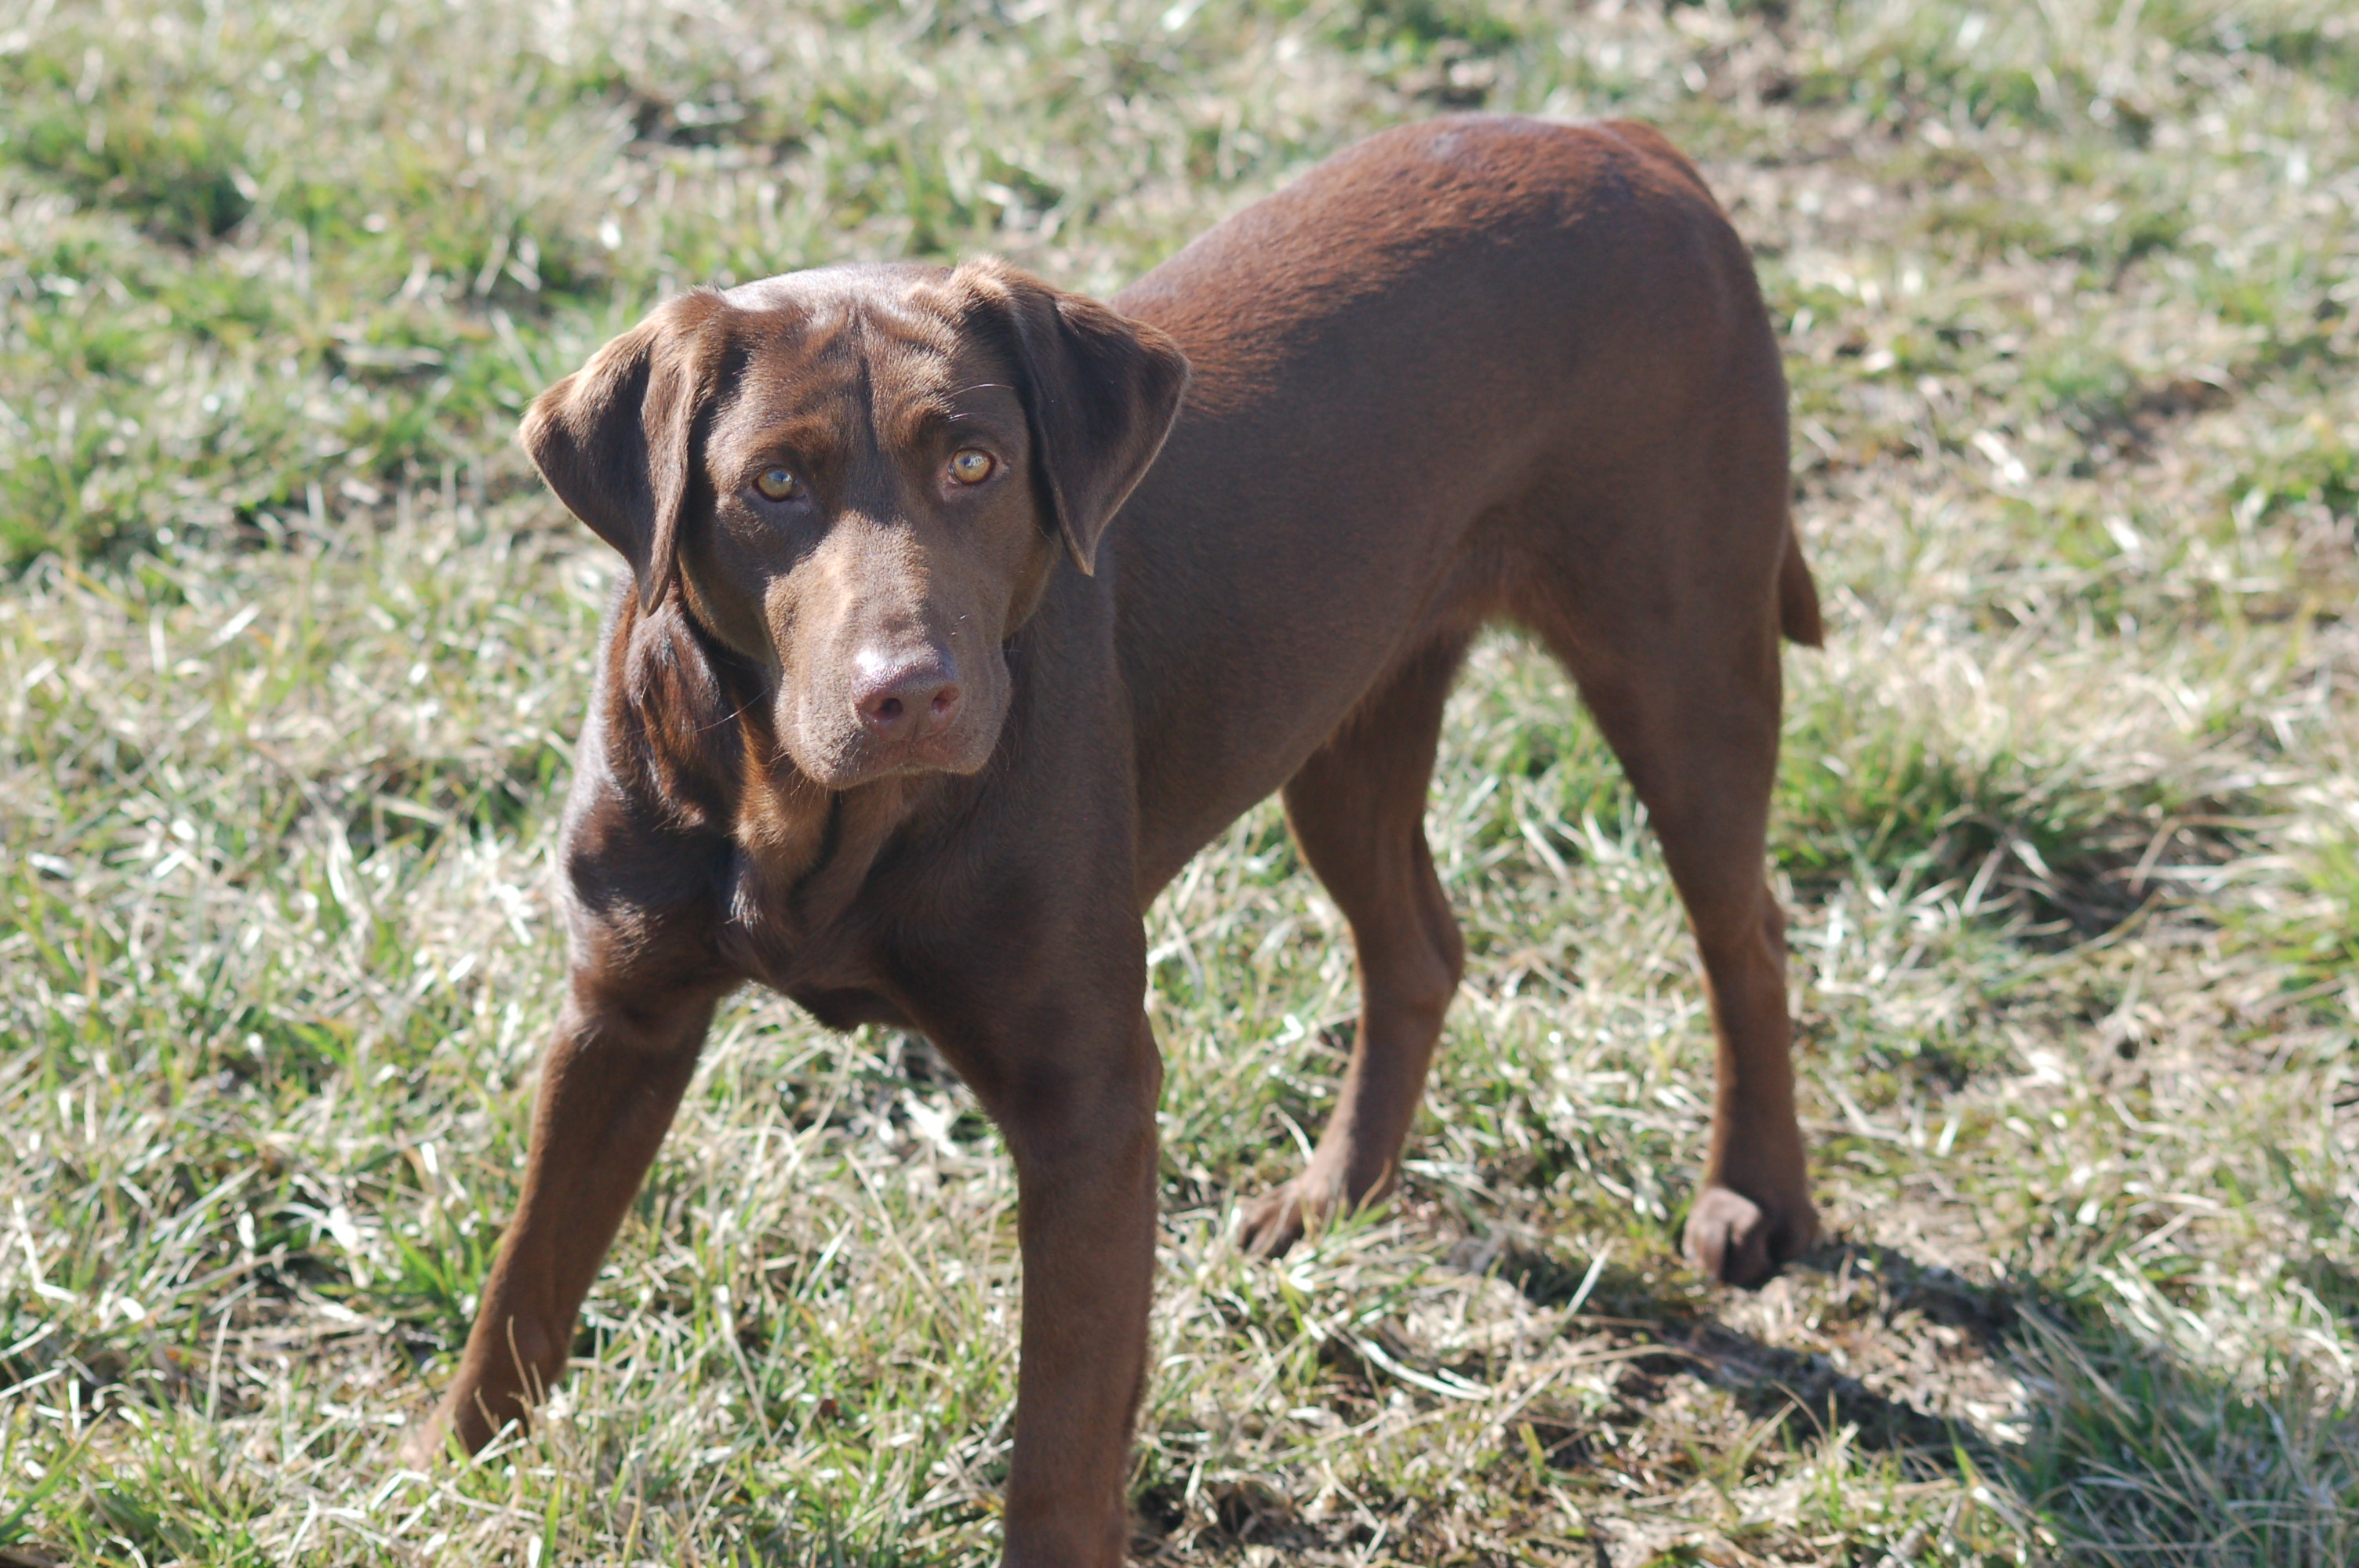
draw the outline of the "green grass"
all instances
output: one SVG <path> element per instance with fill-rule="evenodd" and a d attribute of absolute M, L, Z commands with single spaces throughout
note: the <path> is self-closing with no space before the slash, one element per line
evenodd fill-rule
<path fill-rule="evenodd" d="M 1212 846 L 1152 913 L 1153 1019 L 1169 1060 L 1156 1359 L 1134 1488 L 1143 1558 L 1178 1563 L 2344 1564 L 2359 1557 L 2359 644 L 2347 611 L 2359 579 L 2359 27 L 2330 0 L 1574 5 L 1491 0 L 509 7 L 94 1 L 0 12 L 0 1562 L 142 1565 L 560 1562 L 913 1564 L 990 1560 L 1014 1380 L 1013 1181 L 991 1130 L 919 1047 L 879 1032 L 833 1039 L 768 997 L 736 1002 L 586 1314 L 576 1373 L 534 1433 L 432 1476 L 396 1468 L 394 1441 L 449 1369 L 518 1177 L 531 1074 L 561 979 L 547 858 L 613 559 L 539 492 L 507 438 L 524 401 L 667 291 L 844 258 L 1001 253 L 1076 287 L 1111 291 L 1211 222 L 1366 131 L 1453 106 L 1651 116 L 1697 156 L 1755 248 L 1795 384 L 1797 507 L 1829 603 L 1829 648 L 1795 656 L 1773 855 L 1790 903 L 1800 1066 L 1829 1244 L 1757 1297 L 1712 1292 L 1676 1256 L 1707 1113 L 1709 1036 L 1690 946 L 1642 816 L 1555 669 L 1511 638 L 1484 643 L 1454 704 L 1429 825 L 1473 960 L 1397 1200 L 1277 1266 L 1241 1260 L 1227 1238 L 1238 1200 L 1285 1173 L 1329 1107 L 1354 1001 L 1342 926 L 1266 806 Z"/>

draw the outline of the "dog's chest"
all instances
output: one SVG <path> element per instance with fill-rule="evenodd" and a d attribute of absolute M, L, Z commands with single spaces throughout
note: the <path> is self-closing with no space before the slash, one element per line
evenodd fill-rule
<path fill-rule="evenodd" d="M 893 1020 L 894 1011 L 879 992 L 883 979 L 874 920 L 863 917 L 862 897 L 892 821 L 876 802 L 838 795 L 812 831 L 779 832 L 776 809 L 762 802 L 742 816 L 720 894 L 719 946 L 730 966 L 788 995 L 832 1027 Z"/>
<path fill-rule="evenodd" d="M 843 925 L 810 934 L 800 938 L 756 906 L 742 916 L 734 906 L 719 926 L 718 942 L 725 964 L 783 994 L 831 1029 L 849 1029 L 867 1022 L 907 1026 L 899 1009 L 876 988 L 881 977 L 869 945 Z"/>
<path fill-rule="evenodd" d="M 805 894 L 810 866 L 785 864 L 741 846 L 734 851 L 720 895 L 719 946 L 731 966 L 787 994 L 815 987 L 823 989 L 858 984 L 870 969 L 846 925 L 847 909 L 813 908 Z"/>
<path fill-rule="evenodd" d="M 921 908 L 967 907 L 940 891 L 944 868 L 963 864 L 944 825 L 958 815 L 940 781 L 892 778 L 813 801 L 808 793 L 749 789 L 740 802 L 726 871 L 718 883 L 716 941 L 723 963 L 788 996 L 830 1028 L 849 1028 L 870 1022 L 910 1028 L 905 944 Z"/>

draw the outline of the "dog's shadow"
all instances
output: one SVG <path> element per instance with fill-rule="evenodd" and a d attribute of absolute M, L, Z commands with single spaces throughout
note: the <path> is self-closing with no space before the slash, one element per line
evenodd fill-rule
<path fill-rule="evenodd" d="M 1686 1384 L 1716 1390 L 1754 1423 L 1760 1443 L 1794 1453 L 1829 1441 L 1884 1457 L 1908 1482 L 1949 1483 L 2002 1521 L 1997 1531 L 2068 1562 L 2359 1562 L 2359 1411 L 2299 1373 L 2260 1388 L 2232 1380 L 2127 1329 L 2069 1279 L 1979 1282 L 1889 1247 L 1836 1239 L 1791 1267 L 1814 1306 L 1837 1303 L 1852 1323 L 1879 1320 L 1886 1340 L 1919 1349 L 1935 1329 L 1961 1384 L 1923 1403 L 1889 1388 L 1917 1382 L 1922 1365 L 1856 1375 L 1822 1352 L 1779 1344 L 1741 1326 L 1741 1297 L 1698 1297 L 1685 1282 L 1608 1265 L 1594 1277 L 1548 1249 L 1495 1253 L 1488 1270 L 1536 1305 L 1560 1310 L 1588 1285 L 1567 1332 L 1605 1334 L 1628 1353 L 1603 1416 L 1533 1409 L 1516 1417 L 1556 1472 L 1619 1487 L 1616 1427 L 1643 1425 Z M 1176 1556 L 1154 1539 L 1154 1498 L 1140 1498 L 1143 1557 L 1193 1561 L 1251 1545 L 1310 1554 L 1338 1547 L 1272 1490 L 1250 1487 L 1220 1499 L 1219 1522 Z M 2337 1275 L 2321 1295 L 2359 1316 L 2359 1285 Z M 2254 1552 L 2209 1556 L 2223 1541 L 2249 1537 Z M 1914 1540 L 1946 1527 L 1924 1522 Z"/>
<path fill-rule="evenodd" d="M 1954 1472 L 1961 1452 L 1978 1466 L 2000 1458 L 2002 1446 L 1970 1424 L 1878 1391 L 1821 1353 L 1769 1343 L 1699 1307 L 1691 1296 L 1629 1270 L 1609 1266 L 1590 1281 L 1581 1319 L 1627 1339 L 1633 1348 L 1659 1347 L 1635 1357 L 1617 1391 L 1625 1400 L 1643 1402 L 1666 1391 L 1675 1378 L 1689 1378 L 1721 1391 L 1756 1422 L 1798 1412 L 1789 1433 L 1819 1436 L 1846 1428 L 1860 1447 L 1901 1454 Z M 2015 1296 L 2004 1286 L 1979 1284 L 1946 1269 L 1923 1264 L 1893 1249 L 1838 1241 L 1823 1244 L 1791 1266 L 1796 1274 L 1864 1281 L 1875 1289 L 1874 1314 L 1888 1320 L 1907 1314 L 1956 1330 L 1983 1355 L 2000 1356 L 2019 1320 Z M 1495 1270 L 1536 1305 L 1559 1309 L 1572 1300 L 1583 1282 L 1547 1252 L 1510 1250 L 1502 1255 Z"/>
<path fill-rule="evenodd" d="M 1538 1406 L 1516 1416 L 1551 1469 L 1571 1475 L 1609 1466 L 1607 1425 L 1642 1422 L 1687 1379 L 1721 1391 L 1756 1423 L 1770 1423 L 1788 1445 L 1842 1431 L 1859 1447 L 1896 1454 L 1919 1478 L 1960 1472 L 1962 1462 L 1988 1472 L 2001 1466 L 2002 1450 L 1980 1432 L 1874 1390 L 1821 1354 L 1774 1345 L 1733 1326 L 1670 1282 L 1612 1263 L 1595 1274 L 1545 1248 L 1511 1248 L 1489 1253 L 1486 1271 L 1514 1286 L 1532 1305 L 1557 1311 L 1579 1300 L 1580 1312 L 1565 1321 L 1568 1333 L 1603 1332 L 1627 1353 L 1612 1382 L 1615 1413 L 1598 1418 L 1554 1414 Z M 2017 1317 L 2009 1294 L 1887 1249 L 1837 1243 L 1822 1246 L 1794 1266 L 1801 1273 L 1864 1279 L 1877 1291 L 1876 1310 L 1890 1316 L 1914 1310 L 1926 1319 L 1961 1330 L 1985 1354 L 1998 1350 Z M 1214 1559 L 1243 1546 L 1312 1554 L 1338 1547 L 1275 1487 L 1245 1480 L 1210 1489 L 1215 1526 L 1184 1532 L 1188 1550 L 1171 1550 L 1186 1509 L 1163 1487 L 1136 1499 L 1142 1534 L 1133 1544 L 1142 1560 L 1176 1563 Z M 1390 1380 L 1347 1348 L 1332 1346 L 1322 1358 L 1373 1385 Z"/>
<path fill-rule="evenodd" d="M 1837 1435 L 1858 1449 L 1887 1454 L 1910 1479 L 1952 1481 L 2060 1561 L 2210 1563 L 2213 1562 L 2359 1563 L 2359 1408 L 2333 1375 L 2288 1362 L 2256 1382 L 2237 1378 L 2120 1320 L 2078 1274 L 1982 1283 L 1887 1246 L 1835 1239 L 1797 1261 L 1792 1271 L 1820 1300 L 1845 1298 L 1855 1281 L 1869 1290 L 1850 1310 L 1919 1344 L 1935 1329 L 1948 1330 L 1942 1359 L 1983 1379 L 1972 1392 L 2011 1395 L 1985 1402 L 1951 1391 L 1950 1411 L 1936 1411 L 1869 1385 L 1822 1353 L 1770 1343 L 1729 1323 L 1724 1296 L 1703 1309 L 1679 1287 L 1606 1271 L 1583 1311 L 1611 1314 L 1635 1345 L 1662 1346 L 1636 1363 L 1661 1389 L 1684 1377 L 1720 1390 L 1752 1419 L 1777 1423 L 1777 1442 L 1797 1445 Z M 2346 1324 L 2359 1315 L 2359 1283 L 2321 1257 L 2301 1271 Z M 1561 1273 L 1534 1272 L 1521 1281 L 1527 1297 L 1563 1304 Z M 1915 1379 L 1896 1369 L 1869 1376 L 1903 1384 Z"/>

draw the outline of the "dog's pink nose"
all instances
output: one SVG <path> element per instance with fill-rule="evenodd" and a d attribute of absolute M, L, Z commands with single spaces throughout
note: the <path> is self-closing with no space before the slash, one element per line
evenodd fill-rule
<path fill-rule="evenodd" d="M 881 734 L 912 737 L 930 733 L 948 724 L 954 716 L 963 695 L 951 671 L 940 663 L 929 662 L 902 668 L 866 687 L 857 699 L 856 708 L 868 726 Z"/>

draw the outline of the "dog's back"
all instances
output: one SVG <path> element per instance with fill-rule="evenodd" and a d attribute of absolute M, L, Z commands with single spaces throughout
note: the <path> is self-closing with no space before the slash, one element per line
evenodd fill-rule
<path fill-rule="evenodd" d="M 1466 115 L 1375 136 L 1216 227 L 1116 298 L 1117 308 L 1172 333 L 1194 371 L 1179 426 L 1108 540 L 1119 575 L 1125 671 L 1139 708 L 1145 878 L 1149 893 L 1227 820 L 1275 788 L 1396 671 L 1495 618 L 1510 618 L 1570 646 L 1584 622 L 1603 633 L 1618 604 L 1712 603 L 1723 634 L 1745 639 L 1763 622 L 1815 643 L 1817 600 L 1788 524 L 1785 384 L 1747 254 L 1690 166 L 1651 128 Z"/>

